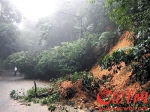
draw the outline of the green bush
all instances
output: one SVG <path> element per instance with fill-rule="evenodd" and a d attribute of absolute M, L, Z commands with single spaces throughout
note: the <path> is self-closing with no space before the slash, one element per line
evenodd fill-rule
<path fill-rule="evenodd" d="M 14 90 L 12 90 L 9 95 L 10 95 L 11 98 L 15 98 L 16 91 Z"/>

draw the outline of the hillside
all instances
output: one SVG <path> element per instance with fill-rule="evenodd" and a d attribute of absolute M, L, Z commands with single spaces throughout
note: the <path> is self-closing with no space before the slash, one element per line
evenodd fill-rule
<path fill-rule="evenodd" d="M 130 74 L 131 76 L 131 71 L 132 71 L 130 66 L 125 66 L 125 63 L 123 62 L 119 64 L 122 66 L 120 70 L 118 70 L 118 73 L 113 73 L 113 71 L 117 69 L 117 65 L 116 67 L 115 65 L 111 71 L 108 71 L 108 69 L 105 69 L 101 71 L 100 66 L 98 64 L 94 64 L 96 65 L 89 71 L 95 76 L 93 77 L 97 77 L 101 79 L 104 75 L 109 76 L 109 74 L 112 78 L 112 79 L 109 83 L 105 83 L 106 88 L 109 87 L 111 87 L 112 86 L 114 90 L 123 89 L 125 90 L 125 87 L 129 79 Z M 113 46 L 111 50 L 110 50 L 108 54 L 110 54 L 114 51 L 119 50 L 117 49 L 122 49 L 124 48 L 133 46 L 132 41 L 129 40 L 129 38 L 131 34 L 130 32 L 126 31 L 119 39 L 115 46 Z M 130 88 L 131 89 L 133 88 L 134 90 L 136 85 L 136 89 L 140 89 L 139 88 L 139 87 L 137 88 L 137 86 L 139 83 L 132 85 L 129 86 L 133 86 L 131 87 L 128 86 L 126 89 Z M 106 86 L 107 85 L 109 86 Z"/>
<path fill-rule="evenodd" d="M 119 39 L 115 46 L 113 46 L 111 50 L 110 50 L 108 54 L 111 54 L 112 52 L 117 50 L 118 49 L 119 49 L 132 46 L 132 42 L 130 40 L 129 42 L 128 36 L 129 38 L 130 34 L 128 31 L 124 33 Z M 95 77 L 99 76 L 97 77 L 102 77 L 102 74 L 107 74 L 107 70 L 103 70 L 103 71 L 100 70 L 100 66 L 97 64 L 96 63 L 90 71 Z"/>
<path fill-rule="evenodd" d="M 146 85 L 140 86 L 140 82 L 133 83 L 130 83 L 129 77 L 131 74 L 132 70 L 131 66 L 126 66 L 124 62 L 121 62 L 119 65 L 115 65 L 110 71 L 107 69 L 105 69 L 101 71 L 100 67 L 97 62 L 88 73 L 92 73 L 95 79 L 103 80 L 104 81 L 103 84 L 101 82 L 99 90 L 106 88 L 113 91 L 121 91 L 130 90 L 134 90 L 134 94 L 138 91 L 142 91 L 146 90 L 149 86 L 150 85 L 150 81 L 145 84 Z M 89 107 L 90 111 L 91 110 L 97 109 L 102 106 L 95 100 L 91 97 L 94 97 L 91 95 L 96 95 L 94 91 L 93 94 L 89 94 L 91 92 L 87 91 L 82 90 L 83 87 L 82 82 L 81 80 L 78 81 L 72 84 L 71 81 L 65 81 L 60 84 L 60 87 L 65 88 L 65 90 L 68 88 L 74 88 L 77 90 L 75 96 L 69 100 L 71 101 L 75 101 L 75 107 L 82 108 Z M 131 35 L 131 33 L 127 31 L 119 38 L 119 39 L 115 46 L 113 46 L 109 53 L 110 54 L 114 51 L 118 49 L 122 49 L 128 47 L 132 47 L 133 45 L 133 40 L 132 42 L 129 38 Z M 62 94 L 63 95 L 65 96 L 66 91 L 63 91 Z M 118 70 L 117 69 L 118 66 L 121 66 L 120 70 Z M 115 73 L 113 72 L 116 71 L 117 70 L 117 72 L 118 73 Z M 87 102 L 84 101 L 85 100 L 87 100 Z M 92 89 L 91 91 L 93 91 Z M 89 96 L 90 95 L 92 96 Z M 83 99 L 83 102 L 82 101 Z"/>
<path fill-rule="evenodd" d="M 122 62 L 118 65 L 113 66 L 111 70 L 105 69 L 101 70 L 101 68 L 99 64 L 97 62 L 90 71 L 94 76 L 95 78 L 104 79 L 106 80 L 102 86 L 101 84 L 100 86 L 100 90 L 103 89 L 108 89 L 112 91 L 127 91 L 125 90 L 133 91 L 133 95 L 140 91 L 147 92 L 148 89 L 150 85 L 150 81 L 149 81 L 145 84 L 141 86 L 140 83 L 141 82 L 131 83 L 130 80 L 129 76 L 131 75 L 132 70 L 131 66 L 126 66 L 124 62 Z M 132 47 L 133 45 L 133 41 L 128 38 L 131 36 L 131 33 L 127 31 L 119 38 L 119 39 L 115 46 L 113 46 L 111 50 L 110 50 L 108 54 L 112 54 L 112 52 L 117 50 L 119 49 L 123 49 L 127 47 Z M 101 105 L 96 101 L 95 100 L 94 104 L 99 107 L 101 107 Z M 121 67 L 119 71 L 117 68 L 117 67 Z M 115 74 L 114 71 L 117 71 Z M 106 79 L 105 78 L 106 76 Z"/>

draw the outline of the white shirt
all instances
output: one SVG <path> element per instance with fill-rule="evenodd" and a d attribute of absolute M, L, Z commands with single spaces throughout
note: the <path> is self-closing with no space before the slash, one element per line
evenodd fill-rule
<path fill-rule="evenodd" d="M 15 67 L 14 70 L 17 71 L 17 67 Z"/>

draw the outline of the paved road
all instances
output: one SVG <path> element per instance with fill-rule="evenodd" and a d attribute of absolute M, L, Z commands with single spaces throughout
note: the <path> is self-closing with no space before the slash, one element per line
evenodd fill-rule
<path fill-rule="evenodd" d="M 16 75 L 18 76 L 13 76 L 13 72 L 11 71 L 3 71 L 1 75 L 0 76 L 0 112 L 49 112 L 47 108 L 47 106 L 42 106 L 39 104 L 33 104 L 30 106 L 21 105 L 21 103 L 19 103 L 16 101 L 10 98 L 9 93 L 10 95 L 10 93 L 13 89 L 16 90 L 21 91 L 19 90 L 26 91 L 28 89 L 32 88 L 34 84 L 33 81 L 34 80 L 24 80 L 22 76 L 21 78 L 19 74 Z M 49 86 L 48 82 L 36 81 L 38 87 L 47 87 Z"/>
<path fill-rule="evenodd" d="M 26 80 L 22 78 L 18 72 L 16 76 L 15 77 L 13 71 L 3 71 L 0 75 L 0 112 L 51 112 L 49 111 L 47 106 L 43 106 L 39 104 L 33 104 L 32 102 L 31 106 L 20 105 L 22 104 L 16 100 L 11 99 L 9 95 L 12 90 L 16 90 L 21 91 L 27 92 L 26 91 L 34 86 L 34 81 L 32 80 Z M 38 81 L 36 80 L 37 87 L 49 87 L 49 83 L 47 82 L 42 81 Z M 77 110 L 72 107 L 68 106 L 66 106 L 68 111 L 71 112 L 90 112 L 88 111 L 81 110 L 79 109 Z M 66 112 L 64 111 L 56 110 L 55 112 Z M 98 111 L 93 111 L 96 112 Z"/>

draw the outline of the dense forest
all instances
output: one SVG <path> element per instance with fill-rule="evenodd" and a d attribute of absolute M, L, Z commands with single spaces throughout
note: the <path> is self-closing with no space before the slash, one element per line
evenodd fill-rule
<path fill-rule="evenodd" d="M 64 0 L 59 2 L 59 7 L 58 11 L 53 14 L 43 18 L 38 19 L 37 21 L 33 21 L 27 18 L 25 19 L 15 5 L 14 5 L 8 0 L 0 0 L 0 69 L 12 69 L 16 66 L 21 74 L 23 74 L 25 78 L 34 79 L 52 80 L 57 82 L 56 78 L 64 77 L 62 81 L 66 80 L 70 80 L 74 82 L 79 79 L 82 79 L 82 83 L 90 90 L 93 90 L 95 88 L 99 88 L 99 84 L 101 84 L 102 80 L 92 79 L 94 78 L 89 72 L 94 65 L 98 63 L 101 69 L 107 69 L 112 70 L 114 65 L 118 65 L 124 61 L 126 66 L 131 66 L 132 70 L 130 77 L 130 83 L 135 83 L 139 81 L 141 85 L 146 84 L 150 79 L 150 20 L 150 0 L 71 0 L 71 2 Z M 125 31 L 129 31 L 131 35 L 128 37 L 128 41 L 132 41 L 134 45 L 123 49 L 119 49 L 115 51 L 111 54 L 108 54 L 110 50 L 117 42 L 120 37 Z M 23 28 L 19 28 L 18 24 L 22 22 L 23 24 Z M 73 96 L 67 93 L 67 99 Z M 94 81 L 95 86 L 89 85 Z M 107 78 L 103 76 L 103 81 Z"/>
<path fill-rule="evenodd" d="M 6 2 L 5 5 L 2 5 L 7 12 L 8 18 L 2 18 L 9 21 L 1 22 L 3 26 L 1 31 L 6 35 L 0 36 L 4 41 L 2 45 L 6 48 L 0 47 L 4 50 L 1 55 L 1 59 L 4 60 L 4 68 L 12 68 L 16 65 L 18 67 L 20 72 L 25 74 L 28 77 L 32 78 L 39 77 L 47 79 L 53 77 L 62 76 L 63 74 L 67 74 L 87 70 L 89 70 L 97 60 L 98 57 L 103 56 L 108 52 L 109 48 L 111 48 L 117 40 L 119 33 L 118 29 L 115 22 L 111 21 L 106 13 L 106 9 L 104 7 L 104 1 L 98 1 L 94 3 L 90 4 L 86 1 L 83 0 L 79 2 L 75 0 L 71 2 L 72 7 L 68 7 L 64 0 L 61 4 L 60 2 L 60 7 L 59 11 L 52 15 L 38 20 L 39 21 L 35 22 L 25 19 L 24 22 L 24 29 L 17 29 L 17 22 L 21 22 L 21 17 L 20 13 L 13 9 L 7 9 L 11 3 L 4 1 L 1 3 Z M 5 25 L 9 25 L 6 27 L 8 32 L 3 32 L 6 31 L 5 26 Z M 8 34 L 12 36 L 10 41 Z M 10 14 L 12 10 L 14 11 L 14 14 Z M 85 5 L 79 5 L 83 3 Z M 2 17 L 6 17 L 3 14 Z M 9 8 L 14 8 L 12 6 Z M 15 29 L 10 27 L 15 27 Z"/>

